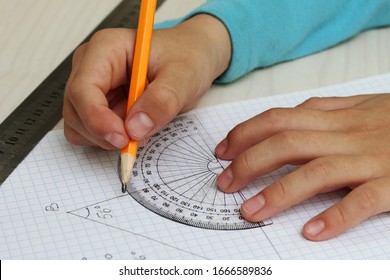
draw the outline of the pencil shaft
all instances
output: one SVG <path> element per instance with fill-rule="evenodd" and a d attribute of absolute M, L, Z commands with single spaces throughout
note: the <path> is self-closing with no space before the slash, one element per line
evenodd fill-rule
<path fill-rule="evenodd" d="M 129 97 L 127 107 L 128 112 L 137 99 L 143 92 L 145 88 L 150 50 L 152 35 L 154 21 L 154 17 L 156 6 L 156 0 L 142 0 L 141 3 L 140 14 L 137 33 L 135 47 L 130 85 L 129 92 Z"/>
<path fill-rule="evenodd" d="M 157 0 L 141 0 L 141 5 L 134 52 L 131 78 L 130 83 L 127 107 L 127 114 L 138 98 L 145 90 L 149 58 L 152 35 L 153 30 L 154 18 Z M 138 142 L 132 139 L 131 139 L 126 147 L 121 150 L 121 169 L 122 173 L 121 176 L 122 182 L 125 187 L 130 179 L 131 172 L 135 161 L 137 148 L 138 148 Z M 124 191 L 126 187 L 123 188 Z"/>

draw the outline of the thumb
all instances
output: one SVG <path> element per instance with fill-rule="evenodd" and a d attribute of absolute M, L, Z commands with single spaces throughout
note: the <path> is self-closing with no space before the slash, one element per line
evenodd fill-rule
<path fill-rule="evenodd" d="M 131 138 L 138 140 L 144 139 L 148 137 L 159 130 L 168 123 L 179 113 L 184 109 L 192 108 L 203 95 L 211 85 L 211 81 L 206 83 L 200 76 L 201 71 L 195 71 L 183 63 L 171 63 L 170 65 L 160 69 L 155 73 L 155 77 L 130 110 L 126 118 L 125 123 L 126 129 Z"/>

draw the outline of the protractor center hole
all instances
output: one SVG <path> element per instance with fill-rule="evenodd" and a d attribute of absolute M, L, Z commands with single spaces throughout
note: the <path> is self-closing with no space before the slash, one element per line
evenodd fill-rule
<path fill-rule="evenodd" d="M 223 161 L 218 159 L 214 159 L 214 160 L 209 162 L 208 164 L 208 168 L 211 172 L 216 174 L 219 175 L 230 163 L 230 161 Z"/>

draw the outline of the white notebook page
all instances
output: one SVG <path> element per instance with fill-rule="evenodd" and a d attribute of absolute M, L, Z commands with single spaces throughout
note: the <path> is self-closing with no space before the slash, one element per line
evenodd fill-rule
<path fill-rule="evenodd" d="M 375 93 L 390 92 L 390 73 L 345 84 L 314 90 L 209 107 L 192 111 L 180 117 L 152 138 L 147 146 L 140 150 L 128 193 L 122 195 L 118 172 L 118 152 L 109 152 L 96 148 L 71 146 L 64 138 L 62 131 L 49 132 L 1 186 L 0 193 L 0 259 L 390 259 L 390 214 L 386 213 L 372 217 L 338 237 L 322 242 L 312 242 L 303 238 L 300 232 L 305 222 L 339 200 L 345 193 L 341 191 L 322 194 L 293 207 L 262 223 L 251 224 L 242 219 L 237 211 L 242 202 L 295 167 L 286 166 L 259 179 L 239 193 L 226 195 L 216 190 L 215 181 L 217 176 L 228 163 L 216 160 L 213 153 L 215 146 L 235 124 L 272 107 L 292 107 L 312 96 L 344 96 L 363 93 Z"/>

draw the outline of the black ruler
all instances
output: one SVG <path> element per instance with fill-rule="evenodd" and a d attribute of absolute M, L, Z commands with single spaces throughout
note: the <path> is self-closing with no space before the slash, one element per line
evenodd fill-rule
<path fill-rule="evenodd" d="M 62 117 L 62 110 L 65 85 L 71 70 L 72 54 L 70 54 L 8 117 L 0 125 L 0 184 L 4 182 L 6 179 L 18 165 L 44 136 L 48 132 L 59 122 Z M 140 4 L 140 0 L 124 0 L 114 9 L 82 43 L 88 41 L 94 32 L 106 28 L 121 27 L 136 28 L 138 23 L 138 19 Z M 157 7 L 162 4 L 163 0 L 157 2 Z"/>

